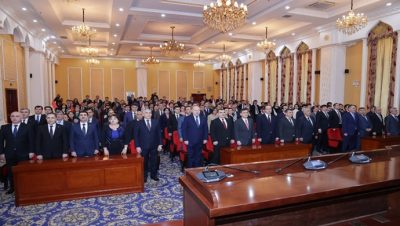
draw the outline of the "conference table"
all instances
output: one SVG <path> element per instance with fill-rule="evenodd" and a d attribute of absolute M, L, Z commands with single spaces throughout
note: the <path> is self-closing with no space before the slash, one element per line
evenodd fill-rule
<path fill-rule="evenodd" d="M 287 143 L 283 144 L 270 144 L 260 145 L 242 146 L 221 148 L 221 164 L 228 164 L 241 163 L 262 161 L 275 160 L 286 159 L 290 158 L 303 157 L 309 155 L 310 151 L 312 147 L 311 144 L 293 143 Z"/>
<path fill-rule="evenodd" d="M 143 158 L 135 155 L 112 155 L 108 157 L 102 156 L 62 159 L 48 160 L 24 161 L 13 167 L 15 190 L 15 202 L 16 206 L 43 203 L 49 202 L 101 196 L 139 192 L 144 192 L 144 187 Z"/>
<path fill-rule="evenodd" d="M 294 159 L 227 165 L 229 168 L 218 166 L 209 169 L 217 169 L 233 175 L 218 182 L 205 183 L 198 179 L 196 175 L 203 172 L 203 168 L 187 169 L 180 179 L 184 192 L 184 225 L 205 225 L 318 225 L 335 223 L 364 216 L 391 211 L 400 216 L 400 149 L 392 150 L 385 149 L 363 152 L 373 159 L 370 164 L 353 164 L 348 161 L 349 154 L 337 154 L 315 157 L 328 162 L 339 159 L 329 165 L 327 169 L 316 171 L 305 170 L 302 165 L 303 161 Z M 276 173 L 276 169 L 293 162 L 297 163 L 279 173 Z M 244 172 L 243 170 L 260 172 Z"/>
<path fill-rule="evenodd" d="M 400 143 L 400 136 L 373 136 L 369 137 L 365 137 L 361 139 L 361 150 L 372 150 L 381 148 L 385 148 L 386 146 L 395 145 L 399 145 Z"/>

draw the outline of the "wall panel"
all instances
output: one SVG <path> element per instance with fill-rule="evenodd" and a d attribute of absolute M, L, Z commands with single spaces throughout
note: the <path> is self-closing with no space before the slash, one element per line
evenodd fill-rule
<path fill-rule="evenodd" d="M 125 73 L 124 69 L 120 68 L 112 68 L 111 71 L 111 88 L 112 98 L 125 99 Z"/>
<path fill-rule="evenodd" d="M 90 96 L 93 98 L 95 98 L 95 96 L 99 95 L 102 100 L 104 97 L 104 69 L 102 68 L 90 68 Z"/>
<path fill-rule="evenodd" d="M 163 98 L 165 96 L 168 100 L 170 97 L 170 75 L 169 71 L 159 71 L 158 74 L 158 90 L 159 98 Z"/>
<path fill-rule="evenodd" d="M 188 82 L 187 76 L 187 72 L 185 71 L 177 71 L 176 85 L 177 91 L 177 98 L 181 97 L 184 98 L 188 98 L 187 88 L 187 80 Z"/>
<path fill-rule="evenodd" d="M 68 98 L 70 99 L 77 98 L 81 100 L 82 98 L 83 100 L 82 89 L 82 68 L 80 67 L 71 67 L 69 68 L 68 69 Z"/>
<path fill-rule="evenodd" d="M 204 89 L 204 82 L 205 84 L 204 77 L 204 72 L 202 71 L 194 71 L 193 74 L 193 88 L 196 89 Z"/>

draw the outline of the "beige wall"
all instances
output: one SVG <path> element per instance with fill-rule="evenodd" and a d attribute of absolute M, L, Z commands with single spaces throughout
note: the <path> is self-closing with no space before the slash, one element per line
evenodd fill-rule
<path fill-rule="evenodd" d="M 319 103 L 320 95 L 320 74 L 316 74 L 315 77 L 315 103 L 312 104 L 320 104 L 322 103 Z M 320 71 L 321 57 L 321 49 L 317 49 L 316 54 L 316 71 Z"/>
<path fill-rule="evenodd" d="M 353 104 L 360 105 L 361 86 L 362 54 L 362 41 L 359 41 L 354 45 L 347 47 L 346 52 L 346 69 L 349 69 L 349 73 L 345 75 L 344 103 L 349 104 Z"/>

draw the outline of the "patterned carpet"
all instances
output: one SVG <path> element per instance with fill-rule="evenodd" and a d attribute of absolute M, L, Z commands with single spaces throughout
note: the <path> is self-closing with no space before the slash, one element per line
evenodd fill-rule
<path fill-rule="evenodd" d="M 6 195 L 2 185 L 0 192 L 0 225 L 69 225 L 73 226 L 82 225 L 139 225 L 149 223 L 154 223 L 182 219 L 183 217 L 182 189 L 177 179 L 182 175 L 178 160 L 171 163 L 168 157 L 162 154 L 159 173 L 160 181 L 156 182 L 149 178 L 149 182 L 145 184 L 145 192 L 127 195 L 111 196 L 70 201 L 66 201 L 20 207 L 15 207 L 14 202 L 14 196 Z"/>

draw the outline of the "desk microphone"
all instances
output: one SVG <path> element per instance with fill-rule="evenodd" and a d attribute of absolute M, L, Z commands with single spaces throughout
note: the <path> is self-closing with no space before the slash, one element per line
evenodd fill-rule
<path fill-rule="evenodd" d="M 369 157 L 363 154 L 356 154 L 356 151 L 352 151 L 354 152 L 351 152 L 351 157 L 350 155 L 349 161 L 351 161 L 353 163 L 359 164 L 363 164 L 370 163 L 372 159 Z"/>
<path fill-rule="evenodd" d="M 219 166 L 224 168 L 231 169 L 244 172 L 255 174 L 259 174 L 260 172 L 256 170 L 247 170 L 234 167 L 230 166 L 220 165 L 213 163 L 211 163 L 207 165 L 205 170 L 208 170 L 208 167 L 211 166 Z"/>

